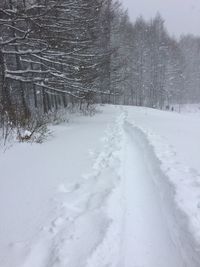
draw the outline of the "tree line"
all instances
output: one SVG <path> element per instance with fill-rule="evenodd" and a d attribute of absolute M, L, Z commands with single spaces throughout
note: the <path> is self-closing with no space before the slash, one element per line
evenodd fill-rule
<path fill-rule="evenodd" d="M 145 106 L 157 108 L 169 108 L 170 105 L 192 102 L 198 103 L 200 100 L 200 38 L 191 35 L 181 36 L 179 40 L 170 36 L 165 28 L 164 21 L 158 13 L 154 18 L 149 21 L 145 21 L 142 17 L 138 18 L 135 23 L 131 25 L 128 35 L 130 39 L 131 36 L 129 60 L 129 77 L 127 86 L 124 86 L 124 99 L 123 104 Z"/>
<path fill-rule="evenodd" d="M 106 103 L 147 106 L 161 108 L 165 107 L 172 103 L 189 100 L 200 100 L 200 39 L 193 36 L 184 36 L 178 41 L 171 37 L 165 28 L 163 19 L 159 14 L 149 22 L 140 17 L 133 24 L 129 19 L 128 14 L 122 7 L 120 3 L 109 0 L 3 0 L 0 4 L 0 125 L 8 124 L 24 126 L 30 121 L 63 108 L 83 107 L 87 109 L 93 103 Z"/>

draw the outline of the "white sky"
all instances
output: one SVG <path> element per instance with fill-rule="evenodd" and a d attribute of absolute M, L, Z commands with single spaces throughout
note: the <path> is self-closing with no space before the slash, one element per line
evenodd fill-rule
<path fill-rule="evenodd" d="M 132 21 L 141 14 L 146 19 L 153 17 L 159 11 L 165 21 L 165 24 L 170 34 L 176 35 L 177 37 L 184 32 L 185 34 L 190 33 L 200 36 L 200 0 L 121 0 L 125 8 L 128 8 L 129 14 Z"/>

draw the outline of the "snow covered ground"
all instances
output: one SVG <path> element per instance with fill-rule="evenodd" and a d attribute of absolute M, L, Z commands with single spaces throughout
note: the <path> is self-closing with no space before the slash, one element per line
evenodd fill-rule
<path fill-rule="evenodd" d="M 192 113 L 179 114 L 175 112 L 160 111 L 146 108 L 105 106 L 101 108 L 103 112 L 97 114 L 93 117 L 77 117 L 69 124 L 65 124 L 53 127 L 53 136 L 43 144 L 17 144 L 5 152 L 0 154 L 0 267 L 7 267 L 190 267 L 200 267 L 200 119 L 199 115 Z"/>

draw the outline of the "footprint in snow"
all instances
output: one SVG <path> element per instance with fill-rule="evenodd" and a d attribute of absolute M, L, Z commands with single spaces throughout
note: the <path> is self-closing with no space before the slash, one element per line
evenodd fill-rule
<path fill-rule="evenodd" d="M 76 184 L 72 184 L 67 186 L 67 188 L 64 184 L 60 184 L 58 187 L 58 192 L 63 193 L 70 193 L 80 188 L 80 186 L 77 182 Z"/>

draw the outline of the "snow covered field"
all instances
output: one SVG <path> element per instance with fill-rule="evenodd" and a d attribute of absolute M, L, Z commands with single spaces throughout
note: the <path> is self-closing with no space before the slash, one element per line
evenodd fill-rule
<path fill-rule="evenodd" d="M 200 267 L 200 126 L 200 114 L 168 112 L 145 108 L 106 106 L 101 108 L 103 112 L 97 114 L 93 117 L 77 117 L 69 124 L 65 124 L 53 127 L 53 136 L 43 144 L 17 144 L 4 153 L 0 152 L 0 267 L 7 267 L 190 267 Z"/>

